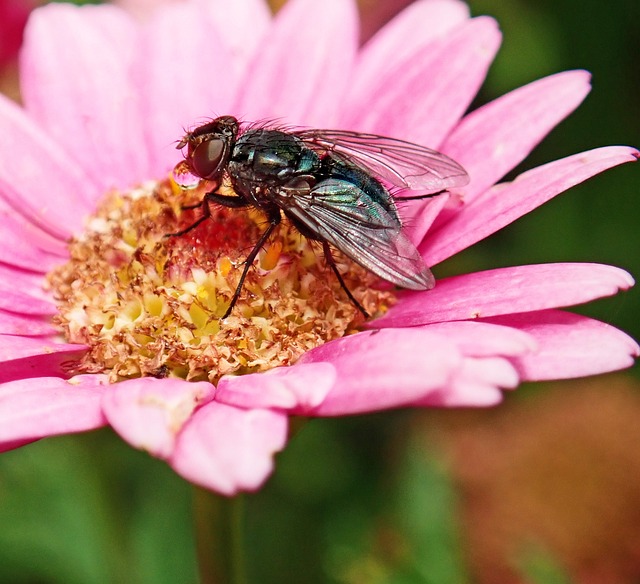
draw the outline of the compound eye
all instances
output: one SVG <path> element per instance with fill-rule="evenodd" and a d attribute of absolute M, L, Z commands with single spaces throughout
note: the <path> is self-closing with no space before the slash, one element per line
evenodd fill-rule
<path fill-rule="evenodd" d="M 195 174 L 204 179 L 211 180 L 217 178 L 220 172 L 222 166 L 226 148 L 226 141 L 218 138 L 203 141 L 189 154 L 189 160 Z"/>

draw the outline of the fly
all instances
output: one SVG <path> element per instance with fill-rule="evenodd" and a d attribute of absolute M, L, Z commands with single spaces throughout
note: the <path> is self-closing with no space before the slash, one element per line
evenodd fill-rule
<path fill-rule="evenodd" d="M 415 199 L 432 197 L 450 188 L 466 185 L 469 179 L 464 169 L 446 155 L 412 143 L 372 134 L 333 130 L 280 128 L 266 124 L 248 124 L 243 127 L 234 116 L 221 116 L 184 134 L 177 148 L 187 147 L 185 162 L 192 174 L 213 184 L 200 203 L 186 208 L 202 208 L 202 215 L 192 225 L 170 236 L 182 236 L 210 217 L 210 203 L 233 208 L 254 207 L 266 214 L 268 225 L 245 260 L 243 271 L 224 318 L 230 314 L 241 293 L 245 278 L 259 251 L 285 216 L 306 237 L 321 243 L 326 260 L 350 300 L 366 318 L 367 313 L 347 287 L 337 267 L 331 251 L 332 245 L 357 263 L 385 280 L 404 288 L 415 290 L 430 290 L 435 284 L 435 279 L 414 245 L 404 233 L 394 198 L 383 182 L 405 189 L 422 190 L 423 194 L 404 198 Z M 230 180 L 235 195 L 224 195 L 217 192 L 226 177 Z"/>

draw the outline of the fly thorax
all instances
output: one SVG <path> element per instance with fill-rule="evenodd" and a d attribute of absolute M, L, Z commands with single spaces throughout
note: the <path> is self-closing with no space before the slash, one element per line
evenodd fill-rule
<path fill-rule="evenodd" d="M 294 136 L 276 130 L 254 130 L 247 132 L 240 137 L 235 145 L 229 165 L 229 174 L 238 178 L 245 182 L 264 182 L 275 185 L 282 185 L 292 177 L 302 174 L 308 174 L 314 172 L 319 168 L 320 164 L 317 154 L 304 146 L 302 142 Z"/>

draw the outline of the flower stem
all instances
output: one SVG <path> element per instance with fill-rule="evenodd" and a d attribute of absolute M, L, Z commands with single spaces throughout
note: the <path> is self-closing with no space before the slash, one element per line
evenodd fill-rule
<path fill-rule="evenodd" d="M 232 498 L 224 497 L 203 489 L 195 488 L 194 495 L 194 512 L 197 554 L 201 584 L 247 584 L 244 549 L 244 500 L 241 494 Z"/>

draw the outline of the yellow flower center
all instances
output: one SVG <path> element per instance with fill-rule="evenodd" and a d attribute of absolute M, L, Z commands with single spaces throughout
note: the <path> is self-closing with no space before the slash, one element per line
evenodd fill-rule
<path fill-rule="evenodd" d="M 223 375 L 257 372 L 293 363 L 305 352 L 328 341 L 356 331 L 363 321 L 362 315 L 350 301 L 322 256 L 322 247 L 303 237 L 284 220 L 248 272 L 239 300 L 228 318 L 221 319 L 228 307 L 244 267 L 243 262 L 265 227 L 264 217 L 254 210 L 234 209 L 211 205 L 211 217 L 183 236 L 167 236 L 191 225 L 200 215 L 201 209 L 185 210 L 181 208 L 201 201 L 207 188 L 203 186 L 184 191 L 168 180 L 149 184 L 128 192 L 113 192 L 87 222 L 85 233 L 69 242 L 70 260 L 49 274 L 48 281 L 60 310 L 55 319 L 69 342 L 88 344 L 89 350 L 80 362 L 74 364 L 71 373 L 108 373 L 112 381 L 141 376 L 174 377 L 215 382 Z M 348 288 L 370 315 L 379 315 L 396 301 L 392 292 L 378 288 L 379 279 L 338 252 L 333 256 Z"/>

